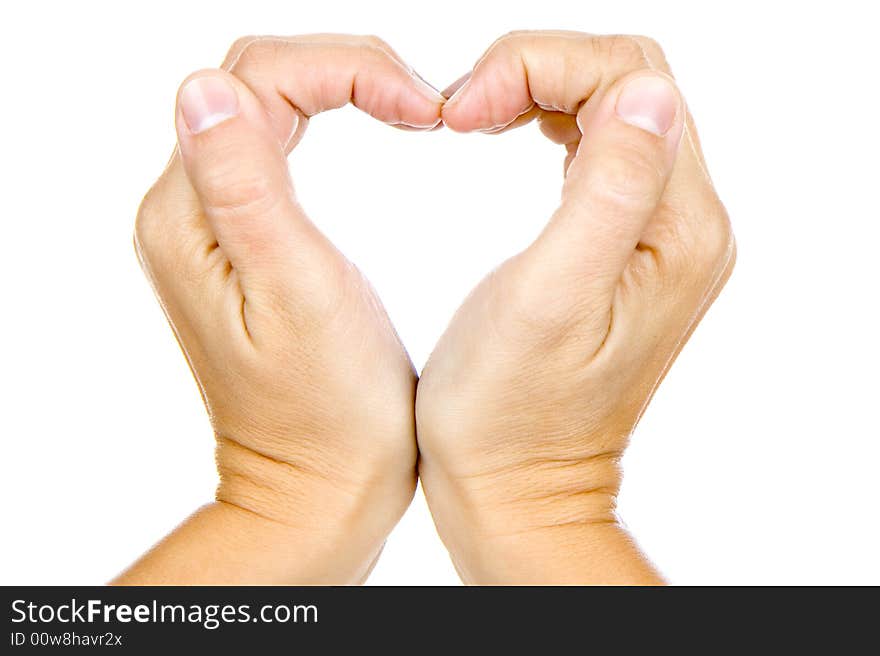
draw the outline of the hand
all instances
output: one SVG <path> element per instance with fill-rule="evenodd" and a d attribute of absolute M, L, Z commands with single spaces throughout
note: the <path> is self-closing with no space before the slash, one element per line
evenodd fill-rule
<path fill-rule="evenodd" d="M 232 47 L 223 69 L 198 72 L 185 81 L 179 93 L 176 119 L 179 148 L 163 175 L 145 197 L 137 219 L 136 248 L 201 389 L 216 436 L 220 480 L 215 503 L 201 511 L 119 581 L 123 582 L 344 583 L 364 579 L 388 534 L 410 502 L 416 483 L 414 421 L 415 372 L 382 306 L 366 280 L 311 223 L 295 199 L 285 156 L 300 139 L 309 117 L 350 102 L 383 122 L 426 130 L 438 125 L 442 97 L 415 76 L 385 44 L 371 37 L 318 35 L 309 37 L 242 39 Z M 199 559 L 185 555 L 211 542 L 210 556 Z"/>
<path fill-rule="evenodd" d="M 614 505 L 621 478 L 618 464 L 626 443 L 660 380 L 729 275 L 734 261 L 734 245 L 727 217 L 707 175 L 695 131 L 659 47 L 648 39 L 542 32 L 509 34 L 493 45 L 441 111 L 444 124 L 457 131 L 502 131 L 537 118 L 544 134 L 567 149 L 562 202 L 537 240 L 486 278 L 458 310 L 425 367 L 418 388 L 416 407 L 421 479 L 439 532 L 464 580 L 473 582 L 622 583 L 661 581 L 617 521 Z"/>

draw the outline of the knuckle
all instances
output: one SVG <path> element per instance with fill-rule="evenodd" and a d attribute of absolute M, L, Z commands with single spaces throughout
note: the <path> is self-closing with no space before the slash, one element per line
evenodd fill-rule
<path fill-rule="evenodd" d="M 224 68 L 230 71 L 239 71 L 244 67 L 253 67 L 265 58 L 265 49 L 269 42 L 266 37 L 257 35 L 247 35 L 239 38 L 233 43 L 228 52 Z"/>
<path fill-rule="evenodd" d="M 725 210 L 719 205 L 719 209 L 708 213 L 698 225 L 689 228 L 683 227 L 689 223 L 681 219 L 672 222 L 665 240 L 670 246 L 669 251 L 666 255 L 666 267 L 671 279 L 681 284 L 688 279 L 701 281 L 716 274 L 719 268 L 726 264 L 732 257 L 735 244 L 733 232 Z"/>
<path fill-rule="evenodd" d="M 664 51 L 660 44 L 654 39 L 647 36 L 639 35 L 633 37 L 643 50 L 644 56 L 647 61 L 648 65 L 655 69 L 663 71 L 671 75 L 671 70 Z"/>
<path fill-rule="evenodd" d="M 383 59 L 394 59 L 394 52 L 385 40 L 373 34 L 366 34 L 357 38 L 355 45 L 360 48 L 366 50 Z"/>
<path fill-rule="evenodd" d="M 629 69 L 641 68 L 649 64 L 645 51 L 634 36 L 627 35 L 611 35 L 603 38 L 605 53 L 611 61 L 619 63 L 623 67 Z"/>
<path fill-rule="evenodd" d="M 662 59 L 665 57 L 663 49 L 659 42 L 650 36 L 642 35 L 635 35 L 631 37 L 652 60 L 656 56 L 657 59 Z"/>
<path fill-rule="evenodd" d="M 590 197 L 604 207 L 633 211 L 642 210 L 655 204 L 663 186 L 664 176 L 659 165 L 648 153 L 632 145 L 617 145 L 615 149 L 604 156 L 598 166 L 593 167 L 586 181 L 589 188 Z"/>
<path fill-rule="evenodd" d="M 496 40 L 496 43 L 501 44 L 509 44 L 519 40 L 525 35 L 529 33 L 524 30 L 512 30 L 505 33 Z"/>
<path fill-rule="evenodd" d="M 232 69 L 239 72 L 242 68 L 253 69 L 259 69 L 266 61 L 274 59 L 278 52 L 281 46 L 277 41 L 267 37 L 259 36 L 246 37 L 236 42 L 241 41 L 240 48 L 237 55 L 232 63 Z"/>
<path fill-rule="evenodd" d="M 509 54 L 517 52 L 521 50 L 525 41 L 536 37 L 537 32 L 524 30 L 514 30 L 506 33 L 499 37 L 490 47 L 487 51 L 486 55 L 500 52 Z"/>
<path fill-rule="evenodd" d="M 134 230 L 134 244 L 139 253 L 146 255 L 155 249 L 157 238 L 160 233 L 159 228 L 161 212 L 156 190 L 154 185 L 147 193 L 142 200 L 136 214 Z"/>
<path fill-rule="evenodd" d="M 243 176 L 238 172 L 219 168 L 206 174 L 202 182 L 202 195 L 206 210 L 216 214 L 231 215 L 254 215 L 270 211 L 278 200 L 271 180 L 256 173 Z"/>
<path fill-rule="evenodd" d="M 701 239 L 701 243 L 697 250 L 702 253 L 701 258 L 705 265 L 713 269 L 723 263 L 725 259 L 729 257 L 730 251 L 734 246 L 735 242 L 732 228 L 725 209 L 721 208 L 720 212 L 707 223 Z"/>
<path fill-rule="evenodd" d="M 205 254 L 214 250 L 208 247 L 200 231 L 189 228 L 196 217 L 196 210 L 177 207 L 173 209 L 166 206 L 167 198 L 161 189 L 161 179 L 144 197 L 136 215 L 133 239 L 134 250 L 142 268 L 151 280 L 157 274 L 161 277 L 171 277 L 189 282 L 196 282 L 216 261 Z"/>
<path fill-rule="evenodd" d="M 254 42 L 260 40 L 259 36 L 252 34 L 240 37 L 235 40 L 230 47 L 227 54 L 228 57 L 237 57 Z"/>
<path fill-rule="evenodd" d="M 533 38 L 539 36 L 541 33 L 535 30 L 511 30 L 500 37 L 499 41 L 510 42 L 517 42 L 527 38 Z"/>
<path fill-rule="evenodd" d="M 390 51 L 390 46 L 380 37 L 374 34 L 367 34 L 362 36 L 358 39 L 362 45 L 366 47 L 386 52 Z"/>

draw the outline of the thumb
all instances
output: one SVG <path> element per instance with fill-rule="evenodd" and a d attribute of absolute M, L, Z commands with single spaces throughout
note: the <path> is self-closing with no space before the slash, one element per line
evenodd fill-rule
<path fill-rule="evenodd" d="M 260 268 L 276 266 L 280 259 L 296 252 L 293 243 L 310 231 L 311 225 L 295 201 L 285 153 L 264 109 L 250 89 L 231 74 L 217 70 L 207 70 L 194 74 L 184 82 L 178 94 L 176 122 L 181 158 L 188 178 L 200 201 L 203 211 L 220 247 L 237 273 L 243 287 L 260 275 Z"/>
<path fill-rule="evenodd" d="M 532 249 L 539 253 L 542 261 L 553 262 L 554 271 L 573 273 L 579 280 L 590 279 L 590 287 L 612 294 L 649 221 L 654 214 L 663 195 L 676 159 L 685 114 L 681 97 L 670 77 L 653 71 L 639 71 L 619 79 L 602 94 L 596 94 L 578 111 L 578 124 L 583 135 L 577 152 L 568 170 L 561 205 Z"/>

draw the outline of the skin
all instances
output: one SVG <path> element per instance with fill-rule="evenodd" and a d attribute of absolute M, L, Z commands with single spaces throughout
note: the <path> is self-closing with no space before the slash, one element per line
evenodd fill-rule
<path fill-rule="evenodd" d="M 706 172 L 693 124 L 679 95 L 673 126 L 661 137 L 623 121 L 615 111 L 624 85 L 643 75 L 672 81 L 660 47 L 645 38 L 600 37 L 568 32 L 524 32 L 501 37 L 479 61 L 467 81 L 442 109 L 443 122 L 453 130 L 500 132 L 537 119 L 548 138 L 567 147 L 562 201 L 536 242 L 502 264 L 475 289 L 454 316 L 423 371 L 416 396 L 421 478 L 437 527 L 464 581 L 475 583 L 659 583 L 663 581 L 619 522 L 614 508 L 621 480 L 619 461 L 634 428 L 662 377 L 729 275 L 734 261 L 734 244 L 727 216 Z"/>
<path fill-rule="evenodd" d="M 220 71 L 200 71 L 187 80 L 219 77 L 234 88 L 238 112 L 204 131 L 193 130 L 178 98 L 178 151 L 141 206 L 136 229 L 137 252 L 193 370 L 217 435 L 217 500 L 194 514 L 114 582 L 121 583 L 354 583 L 365 580 L 391 530 L 411 500 L 418 470 L 439 532 L 464 581 L 472 583 L 659 583 L 661 579 L 617 520 L 614 503 L 620 484 L 619 458 L 660 380 L 730 273 L 735 251 L 727 217 L 708 176 L 693 125 L 658 46 L 648 39 L 559 32 L 512 33 L 498 40 L 444 99 L 421 81 L 386 44 L 371 37 L 328 36 L 243 38 L 234 45 Z M 410 362 L 371 287 L 310 222 L 296 202 L 284 157 L 299 140 L 310 116 L 350 101 L 378 119 L 405 129 L 502 132 L 538 119 L 543 134 L 566 148 L 562 202 L 535 243 L 502 264 L 474 290 L 453 318 L 417 382 Z M 623 86 L 645 75 L 672 90 L 672 124 L 659 136 L 620 118 Z"/>
<path fill-rule="evenodd" d="M 163 175 L 145 197 L 136 221 L 136 249 L 197 380 L 217 439 L 216 459 L 220 480 L 214 503 L 200 510 L 117 579 L 116 583 L 355 583 L 365 579 L 388 534 L 410 502 L 417 481 L 414 412 L 416 374 L 379 300 L 366 280 L 313 225 L 296 201 L 285 156 L 297 144 L 310 116 L 351 102 L 379 120 L 425 130 L 438 124 L 443 97 L 419 80 L 384 43 L 372 38 L 317 35 L 312 37 L 243 39 L 233 46 L 222 70 L 200 71 L 183 82 L 203 77 L 232 87 L 239 113 L 196 135 L 188 124 L 178 96 L 177 125 L 179 147 Z"/>

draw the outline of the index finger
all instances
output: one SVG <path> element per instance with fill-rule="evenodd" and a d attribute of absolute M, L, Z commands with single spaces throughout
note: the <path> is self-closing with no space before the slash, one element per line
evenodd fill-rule
<path fill-rule="evenodd" d="M 526 31 L 510 33 L 498 39 L 477 62 L 469 78 L 452 96 L 442 110 L 443 123 L 455 131 L 499 132 L 509 127 L 517 127 L 536 115 L 535 108 L 555 113 L 558 131 L 573 134 L 564 140 L 571 142 L 577 137 L 578 123 L 576 118 L 594 98 L 598 98 L 619 79 L 638 70 L 650 69 L 669 74 L 669 67 L 659 45 L 648 37 L 630 36 L 603 36 L 567 31 Z M 670 235 L 691 237 L 687 248 L 698 249 L 701 236 L 708 224 L 719 223 L 726 231 L 727 216 L 722 211 L 707 171 L 690 114 L 686 112 L 682 146 L 667 188 L 676 205 L 679 228 L 672 229 L 656 224 L 649 225 L 642 239 L 643 244 L 679 265 L 688 258 L 681 244 L 669 244 Z"/>
<path fill-rule="evenodd" d="M 598 35 L 569 31 L 516 31 L 503 36 L 494 42 L 475 64 L 473 72 L 451 87 L 455 92 L 443 108 L 443 122 L 453 130 L 464 132 L 478 131 L 498 133 L 509 127 L 517 127 L 536 115 L 534 108 L 575 117 L 581 107 L 597 92 L 606 88 L 622 76 L 640 69 L 649 68 L 673 75 L 661 47 L 649 37 L 624 35 Z M 693 121 L 689 114 L 686 118 L 686 134 L 703 169 L 705 165 Z M 573 128 L 573 119 L 567 126 Z"/>
<path fill-rule="evenodd" d="M 278 156 L 283 156 L 282 149 L 289 151 L 310 115 L 351 103 L 385 123 L 402 123 L 427 129 L 440 122 L 440 108 L 445 99 L 425 83 L 374 37 L 353 37 L 333 35 L 282 38 L 276 37 L 240 39 L 231 49 L 226 68 L 252 92 L 278 140 Z M 232 264 L 221 237 L 207 219 L 176 150 L 164 173 L 142 202 L 136 225 L 136 247 L 143 263 L 175 325 L 184 326 L 189 319 L 213 316 L 217 301 L 216 289 L 226 289 Z M 299 225 L 311 225 L 291 193 L 292 209 Z M 301 254 L 316 250 L 326 241 L 318 238 L 311 248 L 297 249 Z M 251 191 L 258 192 L 261 185 L 253 184 Z M 317 228 L 305 231 L 319 236 Z"/>
<path fill-rule="evenodd" d="M 338 108 L 350 103 L 380 121 L 392 125 L 427 130 L 440 124 L 440 108 L 446 99 L 416 74 L 387 43 L 375 36 L 328 34 L 314 34 L 291 37 L 267 36 L 242 37 L 233 44 L 222 67 L 246 83 L 265 106 L 278 132 L 279 137 L 289 150 L 296 142 L 306 119 L 324 111 Z"/>

